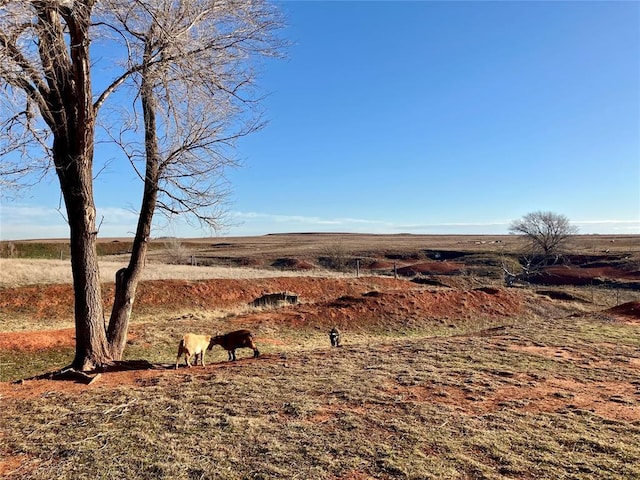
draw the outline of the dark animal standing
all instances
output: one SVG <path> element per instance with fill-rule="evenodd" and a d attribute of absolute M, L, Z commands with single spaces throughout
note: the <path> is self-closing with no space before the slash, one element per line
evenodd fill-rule
<path fill-rule="evenodd" d="M 337 327 L 333 327 L 329 333 L 329 337 L 331 342 L 332 347 L 339 347 L 340 345 L 340 333 Z"/>
<path fill-rule="evenodd" d="M 235 331 L 222 335 L 217 335 L 211 339 L 211 346 L 218 344 L 228 351 L 228 361 L 236 361 L 235 349 L 240 348 L 251 348 L 254 352 L 253 358 L 257 358 L 260 354 L 253 340 L 253 334 L 248 330 L 245 329 L 241 330 Z"/>

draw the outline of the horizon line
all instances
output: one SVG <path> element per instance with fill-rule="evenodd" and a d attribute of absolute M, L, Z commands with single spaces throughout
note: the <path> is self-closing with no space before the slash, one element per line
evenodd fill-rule
<path fill-rule="evenodd" d="M 279 232 L 249 235 L 192 236 L 174 236 L 166 235 L 150 238 L 154 241 L 169 239 L 200 240 L 223 238 L 246 238 L 272 236 L 305 235 L 311 236 L 315 235 L 338 236 L 385 236 L 389 237 L 406 236 L 433 237 L 515 237 L 523 235 L 511 233 L 410 233 L 412 232 L 392 233 L 342 232 L 300 231 L 294 231 L 290 232 Z M 0 242 L 36 242 L 40 241 L 53 242 L 62 242 L 69 241 L 69 237 L 44 237 L 40 238 L 0 239 Z M 606 237 L 640 237 L 640 233 L 578 233 L 570 236 L 573 237 L 585 237 L 589 236 Z M 97 242 L 106 241 L 133 240 L 135 236 L 118 236 L 98 237 Z"/>

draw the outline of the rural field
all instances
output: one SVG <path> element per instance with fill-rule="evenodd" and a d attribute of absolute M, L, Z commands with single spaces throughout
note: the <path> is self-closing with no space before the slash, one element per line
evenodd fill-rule
<path fill-rule="evenodd" d="M 516 271 L 521 244 L 516 236 L 443 236 L 335 234 L 286 234 L 249 237 L 154 240 L 134 307 L 125 356 L 129 362 L 83 379 L 53 380 L 51 374 L 70 364 L 74 354 L 73 299 L 67 242 L 56 240 L 0 242 L 0 477 L 24 479 L 316 479 L 345 480 L 402 479 L 639 479 L 640 471 L 640 237 L 593 235 L 572 238 L 564 265 L 550 268 L 526 282 L 505 287 L 503 268 Z M 174 368 L 179 339 L 186 332 L 213 335 L 242 328 L 253 331 L 261 354 L 256 360 L 249 349 L 239 349 L 237 362 L 227 362 L 227 353 L 218 345 L 205 355 L 206 366 Z M 126 265 L 129 239 L 105 239 L 99 243 L 106 313 L 112 303 L 114 272 Z M 296 303 L 253 304 L 256 299 L 282 291 L 298 298 Z M 333 348 L 327 334 L 334 325 L 342 332 L 342 346 Z"/>

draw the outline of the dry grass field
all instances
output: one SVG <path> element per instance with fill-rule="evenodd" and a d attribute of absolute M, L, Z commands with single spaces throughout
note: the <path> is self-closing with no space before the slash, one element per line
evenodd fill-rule
<path fill-rule="evenodd" d="M 503 286 L 499 264 L 519 251 L 515 237 L 388 236 L 299 234 L 199 240 L 157 240 L 135 305 L 125 357 L 144 361 L 138 369 L 102 372 L 91 384 L 34 377 L 66 366 L 73 357 L 73 299 L 63 241 L 2 244 L 0 285 L 0 477 L 26 479 L 258 479 L 640 479 L 640 293 L 638 286 L 639 237 L 580 236 L 572 246 L 574 265 L 552 277 L 572 284 Z M 238 362 L 226 362 L 226 353 L 219 346 L 207 354 L 207 366 L 172 368 L 182 332 L 213 333 L 248 327 L 255 332 L 262 356 L 253 360 L 250 350 L 238 350 Z M 124 265 L 127 239 L 107 240 L 101 268 L 106 306 L 111 305 L 113 272 Z M 248 303 L 266 293 L 284 291 L 299 295 L 299 304 L 255 307 Z M 343 347 L 331 348 L 327 333 L 336 324 L 343 332 Z M 407 266 L 419 275 L 397 273 Z"/>

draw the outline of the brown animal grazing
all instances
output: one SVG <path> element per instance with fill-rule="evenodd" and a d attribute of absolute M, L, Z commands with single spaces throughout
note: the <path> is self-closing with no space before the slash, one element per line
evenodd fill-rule
<path fill-rule="evenodd" d="M 340 347 L 340 333 L 338 329 L 334 326 L 330 331 L 329 333 L 329 337 L 331 342 L 332 347 Z"/>
<path fill-rule="evenodd" d="M 194 333 L 188 333 L 184 335 L 179 344 L 177 357 L 175 367 L 177 370 L 180 357 L 184 354 L 186 363 L 188 367 L 191 367 L 190 356 L 195 355 L 195 364 L 197 367 L 198 361 L 198 356 L 200 356 L 202 366 L 205 367 L 204 356 L 205 349 L 210 350 L 213 348 L 213 339 L 211 336 L 192 334 Z"/>
<path fill-rule="evenodd" d="M 253 335 L 249 330 L 243 329 L 221 335 L 217 335 L 211 339 L 211 346 L 218 344 L 228 351 L 228 361 L 236 361 L 235 349 L 240 348 L 251 348 L 254 352 L 253 358 L 257 358 L 260 354 L 253 340 Z"/>

